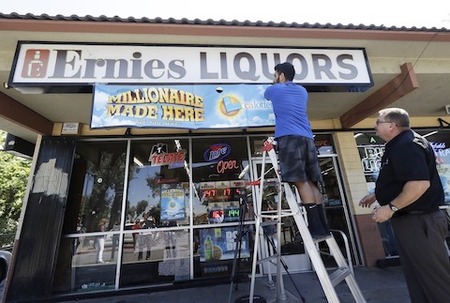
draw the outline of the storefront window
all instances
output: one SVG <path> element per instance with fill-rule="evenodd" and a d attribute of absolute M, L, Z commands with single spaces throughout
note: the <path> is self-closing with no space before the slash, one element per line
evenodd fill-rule
<path fill-rule="evenodd" d="M 81 228 L 86 232 L 103 232 L 113 230 L 114 226 L 120 226 L 122 204 L 123 198 L 125 171 L 126 143 L 122 142 L 120 143 L 81 143 L 77 146 L 77 150 L 79 165 L 86 165 L 80 210 L 79 211 L 79 216 Z"/>
<path fill-rule="evenodd" d="M 181 279 L 189 279 L 190 238 L 189 231 L 178 227 L 189 225 L 190 220 L 189 159 L 189 140 L 167 139 L 159 139 L 161 140 L 131 141 L 130 150 L 130 161 L 126 210 L 126 230 L 131 232 L 125 233 L 124 238 L 121 278 L 121 286 L 127 286 L 157 283 L 166 283 Z"/>
<path fill-rule="evenodd" d="M 194 231 L 195 262 L 194 263 L 196 276 L 229 275 L 231 271 L 237 242 L 238 232 L 245 233 L 240 242 L 241 246 L 241 259 L 247 260 L 247 266 L 250 257 L 249 234 L 244 231 L 243 221 L 253 219 L 252 203 L 247 198 L 245 179 L 245 169 L 248 165 L 247 143 L 245 137 L 233 138 L 196 138 L 192 140 L 193 149 L 192 162 L 192 175 L 196 193 L 193 197 L 193 220 L 196 227 Z"/>
<path fill-rule="evenodd" d="M 441 180 L 444 190 L 445 205 L 450 206 L 450 132 L 442 130 L 439 131 L 430 131 L 423 134 L 429 141 L 432 145 L 436 155 L 437 167 Z"/>
<path fill-rule="evenodd" d="M 229 276 L 237 259 L 241 273 L 250 271 L 254 236 L 254 186 L 247 183 L 257 179 L 260 172 L 262 144 L 267 137 L 259 136 L 217 136 L 209 137 L 145 139 L 125 139 L 121 141 L 78 141 L 59 255 L 58 278 L 54 290 L 66 292 L 89 291 L 167 283 L 194 278 L 214 276 Z M 320 138 L 318 149 L 325 153 L 319 155 L 326 182 L 327 206 L 342 206 L 335 169 L 336 165 L 330 135 Z M 281 248 L 283 254 L 302 252 L 295 225 L 284 221 Z M 263 209 L 276 208 L 280 198 L 276 176 L 272 169 L 265 177 L 269 181 L 264 188 Z M 255 157 L 249 157 L 249 145 Z"/>
<path fill-rule="evenodd" d="M 114 288 L 117 264 L 119 235 L 125 176 L 126 142 L 79 142 L 77 146 L 63 230 L 64 236 L 59 248 L 59 261 L 57 267 L 58 279 L 55 283 L 55 289 L 65 291 L 94 291 Z"/>
<path fill-rule="evenodd" d="M 189 198 L 188 151 L 189 145 L 187 140 L 160 140 L 156 141 L 141 141 L 131 142 L 130 169 L 129 175 L 127 207 L 126 212 L 127 224 L 132 225 L 138 220 L 143 221 L 146 214 L 153 221 L 154 226 L 185 225 L 189 224 Z"/>
<path fill-rule="evenodd" d="M 242 191 L 245 187 L 244 176 L 239 176 L 248 164 L 248 159 L 247 146 L 245 138 L 215 138 L 213 139 L 193 139 L 193 180 L 196 191 L 193 201 L 194 220 L 194 224 L 215 224 L 237 222 L 239 221 L 239 197 Z"/>

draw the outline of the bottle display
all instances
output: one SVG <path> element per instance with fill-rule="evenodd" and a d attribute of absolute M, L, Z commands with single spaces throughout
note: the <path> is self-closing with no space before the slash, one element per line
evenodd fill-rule
<path fill-rule="evenodd" d="M 213 259 L 213 244 L 212 240 L 210 236 L 207 236 L 204 242 L 204 247 L 205 261 L 209 261 Z"/>

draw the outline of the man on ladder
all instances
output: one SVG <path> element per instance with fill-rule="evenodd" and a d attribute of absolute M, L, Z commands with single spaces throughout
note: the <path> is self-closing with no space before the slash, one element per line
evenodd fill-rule
<path fill-rule="evenodd" d="M 304 242 L 305 248 L 311 260 L 327 299 L 331 303 L 336 303 L 340 301 L 334 287 L 340 282 L 345 280 L 356 302 L 361 303 L 366 302 L 349 266 L 346 261 L 334 237 L 330 234 L 330 230 L 326 221 L 322 203 L 322 196 L 317 184 L 323 182 L 312 132 L 307 113 L 308 94 L 305 88 L 292 82 L 295 76 L 295 69 L 291 63 L 286 62 L 275 66 L 274 84 L 266 89 L 264 96 L 272 102 L 276 120 L 275 131 L 275 138 L 277 146 L 280 165 L 280 171 L 278 171 L 277 157 L 272 145 L 272 140 L 266 141 L 263 148 L 264 152 L 261 176 L 261 181 L 259 199 L 261 199 L 264 180 L 264 173 L 265 155 L 269 154 L 272 164 L 276 171 L 278 177 L 283 184 L 285 197 Z M 338 266 L 337 270 L 329 274 L 323 263 L 315 243 L 324 242 L 328 247 Z M 289 184 L 295 184 L 303 205 L 306 210 L 307 226 L 299 207 L 298 201 Z M 256 253 L 254 252 L 250 293 L 250 303 L 252 303 L 254 291 L 254 274 L 256 270 Z M 260 202 L 256 216 L 256 230 L 260 230 L 261 222 Z M 256 251 L 258 246 L 256 241 L 255 246 Z"/>
<path fill-rule="evenodd" d="M 276 216 L 270 215 L 271 218 L 278 220 L 277 228 L 280 232 L 280 218 L 286 216 L 292 216 L 298 228 L 304 244 L 305 249 L 310 259 L 314 269 L 320 282 L 325 295 L 329 303 L 339 303 L 340 301 L 336 291 L 335 286 L 345 280 L 354 298 L 356 303 L 366 303 L 365 299 L 356 281 L 351 267 L 343 255 L 333 235 L 329 232 L 326 236 L 313 238 L 309 228 L 306 223 L 303 213 L 301 209 L 299 197 L 294 192 L 289 182 L 282 182 L 282 191 L 289 206 L 290 212 L 282 211 L 280 202 L 278 204 Z M 256 183 L 259 185 L 259 194 L 256 195 L 255 229 L 257 233 L 261 230 L 262 220 L 267 215 L 263 215 L 261 208 L 262 202 L 266 155 L 268 155 L 279 180 L 281 183 L 281 177 L 279 173 L 278 160 L 272 142 L 274 142 L 273 138 L 268 138 L 263 147 L 263 155 L 260 178 Z M 330 273 L 329 273 L 321 258 L 321 253 L 316 245 L 320 242 L 328 247 L 330 254 L 334 259 L 338 268 Z M 257 264 L 266 261 L 262 259 L 258 262 L 257 257 L 258 245 L 259 241 L 255 241 L 253 257 L 251 281 L 250 288 L 249 303 L 253 303 L 254 290 L 256 267 Z M 281 295 L 282 293 L 286 294 L 282 281 L 280 267 L 281 255 L 277 254 L 277 300 L 285 301 L 287 297 Z M 298 302 L 298 298 L 293 302 Z M 349 255 L 348 249 L 346 254 Z"/>
<path fill-rule="evenodd" d="M 275 137 L 277 144 L 282 182 L 294 183 L 306 210 L 310 233 L 315 238 L 325 237 L 330 234 L 330 230 L 326 221 L 322 203 L 323 201 L 322 195 L 317 185 L 318 182 L 322 182 L 322 178 L 312 131 L 308 118 L 307 112 L 308 94 L 304 87 L 292 82 L 295 76 L 295 71 L 294 67 L 291 63 L 285 62 L 275 66 L 274 80 L 274 84 L 266 89 L 264 97 L 272 102 L 274 114 L 276 119 L 275 128 Z"/>

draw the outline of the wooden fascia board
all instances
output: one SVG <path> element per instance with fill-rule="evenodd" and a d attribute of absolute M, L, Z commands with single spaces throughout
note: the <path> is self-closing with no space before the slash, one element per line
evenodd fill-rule
<path fill-rule="evenodd" d="M 401 73 L 391 80 L 381 88 L 364 100 L 345 113 L 340 118 L 342 128 L 347 129 L 353 126 L 371 115 L 388 106 L 419 87 L 415 72 L 411 63 L 406 63 L 401 66 Z"/>
<path fill-rule="evenodd" d="M 40 115 L 32 110 L 25 106 L 8 96 L 0 92 L 0 117 L 12 122 L 41 135 L 51 135 L 53 128 L 53 122 Z"/>

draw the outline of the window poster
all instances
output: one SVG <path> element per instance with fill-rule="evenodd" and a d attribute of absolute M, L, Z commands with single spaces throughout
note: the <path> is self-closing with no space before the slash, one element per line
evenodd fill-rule
<path fill-rule="evenodd" d="M 431 142 L 436 155 L 437 167 L 438 171 L 441 181 L 444 190 L 445 204 L 450 205 L 450 148 L 447 148 L 446 142 Z"/>
<path fill-rule="evenodd" d="M 165 189 L 161 191 L 161 221 L 180 220 L 184 220 L 186 215 L 185 208 L 185 193 L 183 189 Z"/>
<path fill-rule="evenodd" d="M 235 239 L 238 235 L 238 227 L 232 226 L 233 227 L 210 228 L 200 230 L 200 238 L 201 242 L 200 251 L 200 261 L 205 262 L 216 261 L 220 261 L 234 259 L 236 246 L 240 243 Z M 248 230 L 247 226 L 243 226 L 243 232 L 240 253 L 240 258 L 249 258 L 250 256 L 249 240 L 248 235 Z"/>

